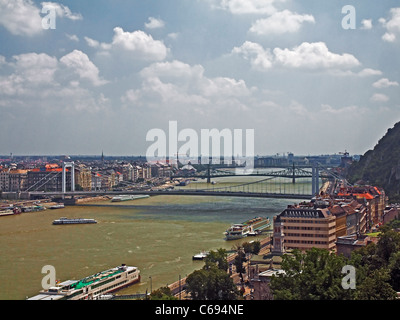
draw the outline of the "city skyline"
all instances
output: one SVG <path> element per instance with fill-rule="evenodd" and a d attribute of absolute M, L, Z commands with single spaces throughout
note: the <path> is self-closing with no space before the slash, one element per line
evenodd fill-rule
<path fill-rule="evenodd" d="M 314 1 L 274 0 L 229 0 L 117 1 L 97 1 L 95 6 L 89 1 L 69 1 L 47 2 L 27 0 L 0 0 L 0 154 L 29 155 L 99 155 L 103 149 L 106 155 L 144 155 L 152 142 L 146 141 L 146 133 L 157 127 L 168 132 L 168 121 L 177 121 L 178 130 L 189 128 L 198 132 L 202 129 L 254 129 L 255 154 L 266 155 L 292 152 L 296 155 L 335 154 L 346 150 L 351 154 L 363 154 L 374 146 L 387 130 L 400 120 L 399 60 L 400 50 L 400 8 L 396 1 L 337 1 L 321 4 Z M 50 17 L 51 10 L 42 12 L 42 8 L 54 8 L 55 15 Z M 45 26 L 53 17 L 55 24 Z"/>

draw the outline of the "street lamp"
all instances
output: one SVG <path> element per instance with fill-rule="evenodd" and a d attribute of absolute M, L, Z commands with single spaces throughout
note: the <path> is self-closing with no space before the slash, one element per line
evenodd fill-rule
<path fill-rule="evenodd" d="M 150 282 L 150 295 L 152 292 L 152 278 L 153 277 L 149 276 Z"/>

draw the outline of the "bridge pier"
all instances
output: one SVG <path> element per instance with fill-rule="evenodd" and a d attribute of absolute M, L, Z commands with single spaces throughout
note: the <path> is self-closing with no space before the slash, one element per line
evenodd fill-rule
<path fill-rule="evenodd" d="M 295 179 L 296 181 L 295 176 L 295 165 L 293 162 L 293 173 L 292 180 L 292 184 L 295 184 Z"/>

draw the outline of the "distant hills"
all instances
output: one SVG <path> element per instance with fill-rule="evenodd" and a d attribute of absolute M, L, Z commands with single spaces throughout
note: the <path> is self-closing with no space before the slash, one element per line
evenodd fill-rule
<path fill-rule="evenodd" d="M 388 196 L 390 202 L 400 202 L 400 122 L 397 122 L 392 129 L 391 127 L 387 132 L 378 142 L 374 149 L 368 151 L 362 156 L 358 162 L 354 162 L 349 168 L 347 174 L 347 178 L 350 183 L 357 184 L 367 184 L 382 187 Z"/>

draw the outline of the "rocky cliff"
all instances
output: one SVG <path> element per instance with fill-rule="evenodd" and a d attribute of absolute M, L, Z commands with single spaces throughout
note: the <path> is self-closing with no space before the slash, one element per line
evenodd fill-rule
<path fill-rule="evenodd" d="M 384 188 L 385 192 L 389 197 L 390 202 L 400 202 L 400 122 L 397 122 L 392 129 L 390 127 L 384 137 L 381 138 L 373 150 L 369 150 L 361 157 L 359 162 L 353 163 L 348 170 L 347 177 L 351 183 L 364 184 L 368 184 Z"/>

